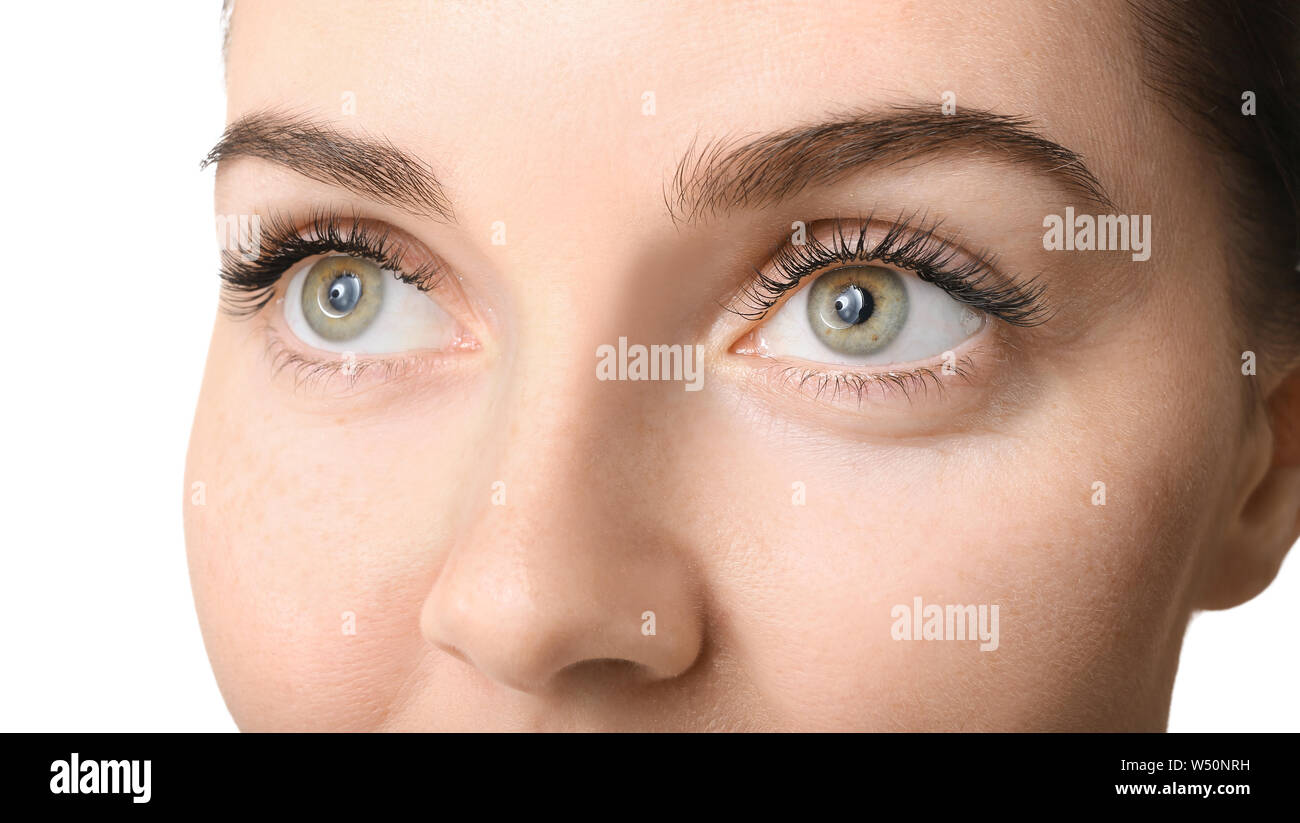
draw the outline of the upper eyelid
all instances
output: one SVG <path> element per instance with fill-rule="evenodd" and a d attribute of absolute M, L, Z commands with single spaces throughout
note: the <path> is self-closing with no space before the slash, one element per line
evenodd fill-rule
<path fill-rule="evenodd" d="M 297 264 L 313 256 L 334 252 L 369 258 L 384 268 L 397 271 L 400 279 L 424 290 L 432 289 L 441 276 L 443 267 L 438 259 L 429 252 L 427 261 L 415 268 L 407 267 L 407 259 L 416 241 L 395 228 L 357 215 L 345 216 L 336 211 L 318 210 L 310 213 L 306 221 L 298 222 L 289 214 L 274 213 L 267 217 L 255 240 L 257 254 L 251 259 L 241 251 L 223 250 L 220 278 L 223 284 L 222 307 L 232 316 L 243 317 L 258 313 L 270 300 L 276 284 Z"/>
<path fill-rule="evenodd" d="M 760 321 L 785 297 L 810 277 L 853 262 L 880 262 L 913 272 L 915 276 L 944 290 L 957 300 L 1017 326 L 1036 326 L 1050 318 L 1053 312 L 1042 297 L 1046 287 L 1035 278 L 1023 283 L 999 270 L 996 255 L 984 250 L 973 255 L 960 246 L 960 237 L 951 239 L 939 233 L 942 220 L 929 221 L 922 213 L 901 213 L 893 219 L 877 219 L 874 214 L 848 221 L 838 218 L 808 223 L 805 243 L 796 245 L 787 239 L 771 257 L 767 266 L 775 270 L 775 277 L 758 268 L 739 298 L 740 310 L 734 303 L 728 309 L 749 320 Z M 873 226 L 881 236 L 871 240 Z M 853 223 L 857 228 L 846 231 L 845 223 Z M 950 268 L 957 259 L 964 261 L 955 268 Z"/>

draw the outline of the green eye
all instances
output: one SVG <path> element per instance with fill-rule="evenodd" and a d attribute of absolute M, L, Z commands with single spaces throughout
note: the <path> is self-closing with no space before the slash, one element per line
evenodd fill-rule
<path fill-rule="evenodd" d="M 308 272 L 303 285 L 301 299 L 303 315 L 310 327 L 323 338 L 332 341 L 344 341 L 354 338 L 363 332 L 375 318 L 382 304 L 384 280 L 382 269 L 366 259 L 348 256 L 332 256 L 317 261 Z"/>
<path fill-rule="evenodd" d="M 872 266 L 854 266 L 837 269 L 820 276 L 809 289 L 807 314 L 809 322 L 818 339 L 836 352 L 852 355 L 864 355 L 878 351 L 892 342 L 902 328 L 908 313 L 908 297 L 900 275 L 890 270 Z"/>

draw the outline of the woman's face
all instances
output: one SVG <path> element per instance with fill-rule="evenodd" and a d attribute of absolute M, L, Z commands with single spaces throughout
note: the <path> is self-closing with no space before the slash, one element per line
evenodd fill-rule
<path fill-rule="evenodd" d="M 193 587 L 209 653 L 228 706 L 243 729 L 1163 729 L 1183 631 L 1192 608 L 1232 605 L 1265 585 L 1277 563 L 1225 559 L 1249 525 L 1242 514 L 1270 461 L 1264 416 L 1241 366 L 1250 341 L 1234 311 L 1224 209 L 1208 153 L 1147 91 L 1125 4 L 959 3 L 777 4 L 529 7 L 237 1 L 228 52 L 229 122 L 248 126 L 220 155 L 216 214 L 260 219 L 258 260 L 234 260 L 242 278 L 278 279 L 255 314 L 218 314 L 187 464 L 185 516 Z M 1048 249 L 1043 236 L 1068 206 L 1073 214 L 1150 216 L 1123 250 Z M 667 345 L 680 372 L 643 380 L 638 346 Z M 1043 140 L 1078 153 L 1111 202 L 1088 194 L 1086 172 Z"/>

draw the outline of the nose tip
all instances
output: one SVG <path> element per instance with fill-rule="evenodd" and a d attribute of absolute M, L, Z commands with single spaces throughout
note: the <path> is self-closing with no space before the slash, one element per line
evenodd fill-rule
<path fill-rule="evenodd" d="M 563 597 L 545 597 L 524 587 L 492 586 L 480 576 L 470 589 L 463 585 L 467 578 L 444 571 L 422 607 L 421 633 L 433 646 L 469 664 L 495 682 L 521 692 L 542 693 L 567 680 L 580 679 L 646 683 L 676 678 L 690 669 L 700 654 L 702 634 L 698 614 L 685 603 L 639 603 L 634 593 L 601 595 L 593 590 L 572 589 Z"/>

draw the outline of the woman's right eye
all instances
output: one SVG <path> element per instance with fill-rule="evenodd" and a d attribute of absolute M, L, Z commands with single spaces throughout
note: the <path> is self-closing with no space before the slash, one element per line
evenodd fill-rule
<path fill-rule="evenodd" d="M 418 350 L 443 350 L 454 348 L 461 340 L 463 333 L 455 319 L 428 294 L 410 283 L 402 282 L 397 273 L 365 258 L 342 254 L 326 256 L 303 262 L 290 277 L 284 300 L 285 321 L 291 332 L 304 344 L 326 351 L 360 354 L 390 354 Z"/>

